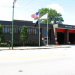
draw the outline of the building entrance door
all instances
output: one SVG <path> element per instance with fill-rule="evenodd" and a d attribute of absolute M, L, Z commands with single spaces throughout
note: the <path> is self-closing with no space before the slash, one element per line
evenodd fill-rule
<path fill-rule="evenodd" d="M 60 44 L 64 44 L 64 32 L 57 32 L 57 42 Z"/>
<path fill-rule="evenodd" d="M 75 33 L 69 33 L 69 42 L 72 44 L 74 44 L 75 40 L 74 37 Z"/>

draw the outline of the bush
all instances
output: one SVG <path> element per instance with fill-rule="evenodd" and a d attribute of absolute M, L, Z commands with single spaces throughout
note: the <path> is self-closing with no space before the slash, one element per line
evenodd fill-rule
<path fill-rule="evenodd" d="M 25 46 L 38 46 L 40 44 L 36 43 L 26 43 Z"/>
<path fill-rule="evenodd" d="M 25 43 L 24 46 L 39 46 L 39 44 L 37 43 Z M 1 43 L 1 47 L 9 47 L 10 45 L 11 44 L 5 43 Z M 13 43 L 13 46 L 23 46 L 23 43 Z"/>
<path fill-rule="evenodd" d="M 7 47 L 10 46 L 6 43 L 1 43 L 1 46 L 3 47 Z"/>
<path fill-rule="evenodd" d="M 38 46 L 40 44 L 36 43 L 25 43 L 24 46 Z M 13 46 L 23 46 L 23 43 L 13 43 Z"/>
<path fill-rule="evenodd" d="M 23 46 L 23 43 L 13 43 L 13 46 Z"/>

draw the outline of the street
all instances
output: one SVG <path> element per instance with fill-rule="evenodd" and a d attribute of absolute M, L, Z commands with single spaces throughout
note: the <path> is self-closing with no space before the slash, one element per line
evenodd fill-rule
<path fill-rule="evenodd" d="M 75 75 L 75 53 L 74 49 L 75 47 L 71 47 L 73 48 L 62 48 L 46 49 L 41 49 L 37 50 L 39 49 L 31 50 L 4 50 L 0 51 L 0 75 Z"/>

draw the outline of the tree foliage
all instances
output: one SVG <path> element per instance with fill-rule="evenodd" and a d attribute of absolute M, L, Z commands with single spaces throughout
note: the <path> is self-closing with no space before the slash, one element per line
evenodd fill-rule
<path fill-rule="evenodd" d="M 27 27 L 25 26 L 23 26 L 21 32 L 20 33 L 20 37 L 23 42 L 23 45 L 24 47 L 24 43 L 27 39 L 29 35 L 27 32 Z"/>
<path fill-rule="evenodd" d="M 4 41 L 4 36 L 3 31 L 0 23 L 0 43 Z"/>
<path fill-rule="evenodd" d="M 57 11 L 53 9 L 45 8 L 41 8 L 43 9 L 39 9 L 38 11 L 40 15 L 40 17 L 41 17 L 48 12 L 48 24 L 54 24 L 58 23 L 59 24 L 63 22 L 64 21 L 62 17 L 62 14 L 61 13 L 57 13 Z M 42 20 L 44 21 L 41 20 L 43 24 L 47 24 L 47 19 Z"/>

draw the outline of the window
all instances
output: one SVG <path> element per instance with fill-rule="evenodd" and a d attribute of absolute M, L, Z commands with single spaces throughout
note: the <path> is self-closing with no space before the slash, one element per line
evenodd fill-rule
<path fill-rule="evenodd" d="M 18 33 L 18 27 L 16 27 L 16 33 Z"/>
<path fill-rule="evenodd" d="M 20 34 L 21 29 L 19 26 L 18 31 Z"/>
<path fill-rule="evenodd" d="M 18 28 L 18 32 L 19 34 L 21 30 L 19 29 L 21 28 Z"/>
<path fill-rule="evenodd" d="M 10 33 L 9 27 L 7 27 L 7 33 Z"/>
<path fill-rule="evenodd" d="M 44 35 L 47 35 L 47 29 L 44 29 Z"/>
<path fill-rule="evenodd" d="M 10 27 L 10 32 L 12 32 L 12 27 Z"/>
<path fill-rule="evenodd" d="M 13 30 L 14 33 L 18 33 L 18 27 L 14 27 Z"/>
<path fill-rule="evenodd" d="M 33 27 L 33 34 L 35 34 L 35 31 Z"/>
<path fill-rule="evenodd" d="M 34 32 L 35 32 L 36 35 L 36 28 Z"/>
<path fill-rule="evenodd" d="M 16 28 L 14 28 L 15 32 L 16 34 Z"/>
<path fill-rule="evenodd" d="M 7 33 L 7 27 L 5 27 L 5 33 Z"/>
<path fill-rule="evenodd" d="M 39 29 L 36 29 L 36 34 L 39 34 Z"/>
<path fill-rule="evenodd" d="M 30 31 L 32 35 L 33 33 L 33 29 L 31 27 Z"/>
<path fill-rule="evenodd" d="M 2 27 L 3 32 L 4 34 L 4 27 Z"/>
<path fill-rule="evenodd" d="M 29 35 L 31 33 L 30 28 L 28 28 Z"/>

